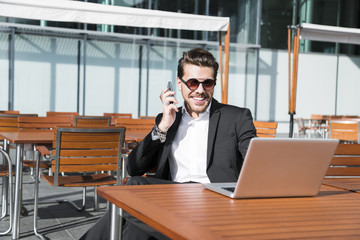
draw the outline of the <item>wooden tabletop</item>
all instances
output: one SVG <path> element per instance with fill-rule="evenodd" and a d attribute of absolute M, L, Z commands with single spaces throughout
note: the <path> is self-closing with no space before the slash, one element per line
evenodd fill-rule
<path fill-rule="evenodd" d="M 172 239 L 283 239 L 306 238 L 343 239 L 347 237 L 360 238 L 360 194 L 328 186 L 323 185 L 318 197 L 286 198 L 248 199 L 234 200 L 204 189 L 200 184 L 172 184 L 166 185 L 119 186 L 98 187 L 98 194 L 164 234 Z"/>
<path fill-rule="evenodd" d="M 52 143 L 53 139 L 53 132 L 51 131 L 46 131 L 48 132 L 42 131 L 29 131 L 24 132 L 0 132 L 0 136 L 8 140 L 9 142 L 17 144 L 18 143 L 28 144 L 47 143 Z"/>

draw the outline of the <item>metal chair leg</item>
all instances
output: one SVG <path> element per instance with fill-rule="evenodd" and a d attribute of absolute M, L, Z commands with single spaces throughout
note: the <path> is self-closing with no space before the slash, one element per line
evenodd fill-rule
<path fill-rule="evenodd" d="M 83 187 L 83 199 L 82 206 L 80 207 L 76 205 L 73 201 L 65 200 L 60 200 L 57 202 L 62 203 L 68 203 L 72 206 L 77 210 L 79 211 L 83 211 L 85 209 L 86 203 L 86 187 Z"/>
<path fill-rule="evenodd" d="M 95 185 L 94 190 L 94 211 L 98 211 L 99 207 L 99 198 L 97 194 L 97 188 Z"/>
<path fill-rule="evenodd" d="M 35 177 L 34 196 L 34 227 L 33 225 L 34 234 L 39 238 L 43 240 L 47 240 L 46 239 L 42 234 L 38 233 L 37 226 L 38 207 L 38 194 L 39 180 L 39 176 L 40 154 L 38 154 L 38 156 L 36 160 Z"/>
<path fill-rule="evenodd" d="M 12 211 L 13 207 L 13 196 L 12 191 L 13 193 L 12 186 L 13 185 L 12 178 L 12 166 L 10 158 L 7 152 L 5 151 L 0 147 L 0 151 L 4 158 L 4 160 L 6 159 L 8 166 L 8 174 L 9 185 L 8 189 L 10 193 L 9 196 L 9 205 L 10 209 L 9 213 L 10 219 L 9 223 L 9 228 L 3 232 L 0 232 L 0 236 L 5 235 L 11 232 L 12 229 L 13 215 Z M 7 205 L 3 205 L 4 208 L 7 208 Z"/>
<path fill-rule="evenodd" d="M 0 218 L 0 220 L 7 216 L 8 210 L 7 206 L 8 204 L 8 191 L 9 191 L 8 187 L 9 181 L 8 176 L 4 176 L 3 178 L 2 176 L 2 195 L 1 199 L 2 207 L 2 214 Z"/>

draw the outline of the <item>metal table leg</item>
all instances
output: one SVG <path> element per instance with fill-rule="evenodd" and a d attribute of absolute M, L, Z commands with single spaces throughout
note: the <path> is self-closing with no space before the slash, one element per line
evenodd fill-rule
<path fill-rule="evenodd" d="M 122 225 L 122 217 L 120 216 L 121 214 L 122 209 L 120 209 L 114 204 L 112 204 L 111 211 L 111 217 L 110 236 L 110 240 L 117 240 L 121 239 Z"/>

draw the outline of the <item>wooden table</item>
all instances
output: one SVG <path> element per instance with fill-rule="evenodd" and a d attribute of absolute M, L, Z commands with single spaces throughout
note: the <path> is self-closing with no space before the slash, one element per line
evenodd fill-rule
<path fill-rule="evenodd" d="M 45 144 L 52 143 L 53 139 L 53 131 L 36 131 L 22 132 L 0 132 L 0 136 L 4 138 L 4 147 L 7 151 L 7 141 L 16 145 L 16 156 L 15 165 L 16 163 L 14 198 L 14 207 L 12 229 L 12 239 L 18 239 L 20 231 L 20 214 L 22 202 L 22 176 L 23 178 L 22 170 L 23 154 L 24 144 Z"/>
<path fill-rule="evenodd" d="M 323 185 L 319 194 L 315 197 L 254 199 L 234 200 L 204 189 L 200 184 L 172 184 L 168 185 L 117 186 L 97 188 L 98 194 L 165 235 L 172 239 L 282 239 L 305 238 L 313 239 L 320 238 L 329 239 L 360 238 L 360 194 L 351 192 L 341 189 Z"/>

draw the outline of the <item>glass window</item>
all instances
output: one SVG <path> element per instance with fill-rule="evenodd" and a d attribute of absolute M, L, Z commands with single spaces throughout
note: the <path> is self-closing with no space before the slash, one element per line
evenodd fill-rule
<path fill-rule="evenodd" d="M 265 48 L 276 49 L 287 49 L 287 26 L 292 24 L 293 13 L 293 9 L 292 0 L 279 0 L 275 1 L 271 0 L 263 0 L 262 3 L 261 29 L 261 47 Z"/>

